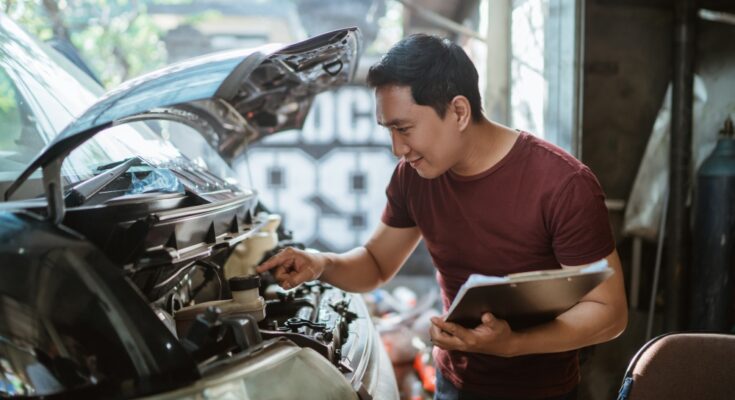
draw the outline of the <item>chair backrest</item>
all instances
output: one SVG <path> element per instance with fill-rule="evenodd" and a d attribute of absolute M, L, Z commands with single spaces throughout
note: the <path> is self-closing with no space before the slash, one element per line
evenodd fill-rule
<path fill-rule="evenodd" d="M 633 358 L 627 371 L 617 400 L 634 400 L 665 399 L 669 400 L 688 399 L 706 400 L 735 399 L 735 335 L 707 333 L 677 333 L 663 335 L 653 339 L 644 345 Z"/>

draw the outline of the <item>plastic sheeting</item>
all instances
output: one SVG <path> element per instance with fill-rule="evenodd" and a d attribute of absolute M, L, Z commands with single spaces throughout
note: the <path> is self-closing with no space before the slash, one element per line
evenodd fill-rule
<path fill-rule="evenodd" d="M 185 189 L 183 185 L 171 170 L 163 168 L 157 168 L 152 170 L 144 179 L 137 179 L 133 173 L 131 176 L 132 178 L 131 187 L 125 194 L 137 194 L 154 192 L 167 193 L 183 193 Z"/>
<path fill-rule="evenodd" d="M 669 180 L 669 165 L 672 87 L 670 83 L 661 108 L 658 114 L 628 200 L 624 218 L 623 231 L 626 235 L 636 236 L 653 241 L 657 240 L 660 221 L 663 213 L 664 199 L 668 192 Z M 690 172 L 693 182 L 696 171 L 701 163 L 711 151 L 715 144 L 717 137 L 717 131 L 705 131 L 701 129 L 704 106 L 707 102 L 707 91 L 703 81 L 698 75 L 694 77 L 694 92 L 692 138 L 692 168 Z"/>

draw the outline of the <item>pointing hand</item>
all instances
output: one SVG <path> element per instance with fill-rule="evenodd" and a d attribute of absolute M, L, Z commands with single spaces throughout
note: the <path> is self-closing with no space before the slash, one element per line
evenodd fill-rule
<path fill-rule="evenodd" d="M 305 282 L 319 278 L 323 272 L 325 267 L 325 262 L 324 257 L 319 254 L 288 247 L 278 253 L 267 260 L 257 267 L 257 272 L 260 273 L 270 270 L 274 277 L 282 288 L 289 289 L 296 287 Z"/>

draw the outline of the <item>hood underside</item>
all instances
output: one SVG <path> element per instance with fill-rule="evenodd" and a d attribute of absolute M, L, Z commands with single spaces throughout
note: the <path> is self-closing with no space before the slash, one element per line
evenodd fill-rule
<path fill-rule="evenodd" d="M 354 76 L 360 44 L 359 31 L 354 27 L 326 33 L 285 47 L 269 45 L 253 49 L 222 52 L 193 59 L 158 70 L 127 82 L 104 96 L 84 113 L 65 128 L 29 165 L 5 193 L 6 201 L 35 170 L 42 167 L 49 206 L 54 207 L 52 191 L 60 192 L 59 169 L 64 158 L 74 149 L 107 127 L 137 120 L 160 119 L 176 120 L 194 127 L 225 160 L 230 161 L 244 150 L 249 143 L 276 132 L 301 127 L 316 94 L 346 83 Z"/>

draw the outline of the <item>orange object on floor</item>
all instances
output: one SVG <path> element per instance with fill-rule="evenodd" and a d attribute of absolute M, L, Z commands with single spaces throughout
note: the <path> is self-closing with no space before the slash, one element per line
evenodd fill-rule
<path fill-rule="evenodd" d="M 433 393 L 435 390 L 436 374 L 431 354 L 431 348 L 417 353 L 414 360 L 414 367 L 422 383 L 423 389 L 428 392 Z"/>

